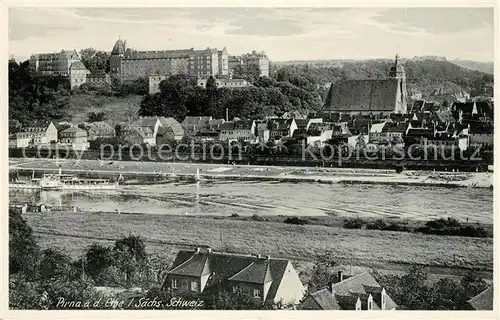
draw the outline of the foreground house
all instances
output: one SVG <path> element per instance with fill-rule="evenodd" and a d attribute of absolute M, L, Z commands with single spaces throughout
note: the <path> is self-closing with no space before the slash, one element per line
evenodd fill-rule
<path fill-rule="evenodd" d="M 321 289 L 308 295 L 304 301 L 300 304 L 300 309 L 305 310 L 394 310 L 398 307 L 386 292 L 385 288 L 381 287 L 370 273 L 366 271 L 356 275 L 344 277 L 342 271 L 338 271 L 338 275 L 329 287 Z"/>
<path fill-rule="evenodd" d="M 268 256 L 254 255 L 248 255 L 214 252 L 210 249 L 203 250 L 198 248 L 193 251 L 183 250 L 178 253 L 173 265 L 168 272 L 167 277 L 163 285 L 163 289 L 172 291 L 173 295 L 188 296 L 200 296 L 213 290 L 222 290 L 233 292 L 240 290 L 248 294 L 255 299 L 264 302 L 281 302 L 285 304 L 297 304 L 303 296 L 304 288 L 291 262 L 285 259 L 272 258 Z"/>
<path fill-rule="evenodd" d="M 111 125 L 104 121 L 98 121 L 100 122 L 95 122 L 88 124 L 90 125 L 85 125 L 85 127 L 88 133 L 88 140 L 91 141 L 98 139 L 108 139 L 113 138 L 117 135 L 116 134 L 115 130 Z"/>

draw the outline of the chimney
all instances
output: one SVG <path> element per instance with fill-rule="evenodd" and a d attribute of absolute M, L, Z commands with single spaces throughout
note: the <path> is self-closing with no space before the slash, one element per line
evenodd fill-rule
<path fill-rule="evenodd" d="M 334 283 L 336 282 L 332 281 L 330 283 L 329 281 L 329 285 L 330 293 L 333 295 L 335 295 Z"/>
<path fill-rule="evenodd" d="M 341 270 L 339 271 L 338 272 L 338 282 L 344 281 L 343 280 L 343 274 Z"/>
<path fill-rule="evenodd" d="M 200 249 L 198 246 L 195 250 L 195 254 L 196 254 L 200 253 Z"/>
<path fill-rule="evenodd" d="M 207 248 L 207 253 L 211 254 L 212 253 L 212 249 L 211 248 Z"/>
<path fill-rule="evenodd" d="M 270 258 L 270 255 L 266 255 L 265 258 L 266 256 L 266 260 L 270 260 L 271 256 Z"/>
<path fill-rule="evenodd" d="M 262 255 L 261 254 L 257 254 L 257 258 L 260 259 L 262 258 Z"/>

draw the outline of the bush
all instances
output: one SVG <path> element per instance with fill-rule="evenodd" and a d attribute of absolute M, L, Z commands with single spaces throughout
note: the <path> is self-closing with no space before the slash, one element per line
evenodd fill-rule
<path fill-rule="evenodd" d="M 236 217 L 234 218 L 239 217 L 239 214 L 235 213 L 234 213 L 230 215 L 232 216 L 230 217 Z"/>
<path fill-rule="evenodd" d="M 370 223 L 367 225 L 367 229 L 382 230 L 386 230 L 387 226 L 388 227 L 386 223 L 382 219 L 378 219 L 372 223 Z"/>
<path fill-rule="evenodd" d="M 292 217 L 290 218 L 286 218 L 284 221 L 284 223 L 290 224 L 301 225 L 308 224 L 308 220 L 296 217 Z"/>
<path fill-rule="evenodd" d="M 255 221 L 264 221 L 268 220 L 264 218 L 257 214 L 253 214 L 255 215 L 252 215 L 251 219 Z"/>
<path fill-rule="evenodd" d="M 457 227 L 461 227 L 461 225 L 459 221 L 453 218 L 448 217 L 447 219 L 440 218 L 440 219 L 428 221 L 426 224 L 427 227 L 435 229 L 442 229 L 447 227 L 450 228 Z"/>
<path fill-rule="evenodd" d="M 360 218 L 350 218 L 352 219 L 348 219 L 344 220 L 344 224 L 343 227 L 349 229 L 360 229 L 365 225 L 365 221 Z"/>

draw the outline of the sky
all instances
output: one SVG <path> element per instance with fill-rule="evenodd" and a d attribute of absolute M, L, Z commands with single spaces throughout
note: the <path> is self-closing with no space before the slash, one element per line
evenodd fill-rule
<path fill-rule="evenodd" d="M 80 49 L 91 47 L 110 52 L 116 40 L 120 38 L 127 41 L 127 46 L 138 50 L 203 49 L 207 47 L 226 48 L 230 54 L 235 55 L 253 51 L 265 51 L 271 61 L 300 60 L 393 58 L 396 52 L 407 58 L 428 55 L 444 56 L 449 59 L 457 59 L 481 61 L 493 61 L 494 35 L 494 14 L 492 8 L 243 8 L 77 8 L 48 8 L 10 7 L 9 12 L 9 54 L 20 61 L 27 59 L 33 53 L 59 52 L 63 49 Z"/>

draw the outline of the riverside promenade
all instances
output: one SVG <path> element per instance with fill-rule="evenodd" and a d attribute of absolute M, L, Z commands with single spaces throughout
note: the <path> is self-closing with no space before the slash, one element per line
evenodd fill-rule
<path fill-rule="evenodd" d="M 199 171 L 199 179 L 251 180 L 290 182 L 347 183 L 429 186 L 454 187 L 493 188 L 493 174 L 484 172 L 478 173 L 415 171 L 405 171 L 397 174 L 395 170 L 375 169 L 363 169 L 316 167 L 297 167 L 211 164 L 150 162 L 82 160 L 64 159 L 10 158 L 9 163 L 10 170 L 50 173 L 57 172 L 60 167 L 66 173 L 99 175 L 105 177 L 122 176 L 172 177 L 193 179 Z"/>

